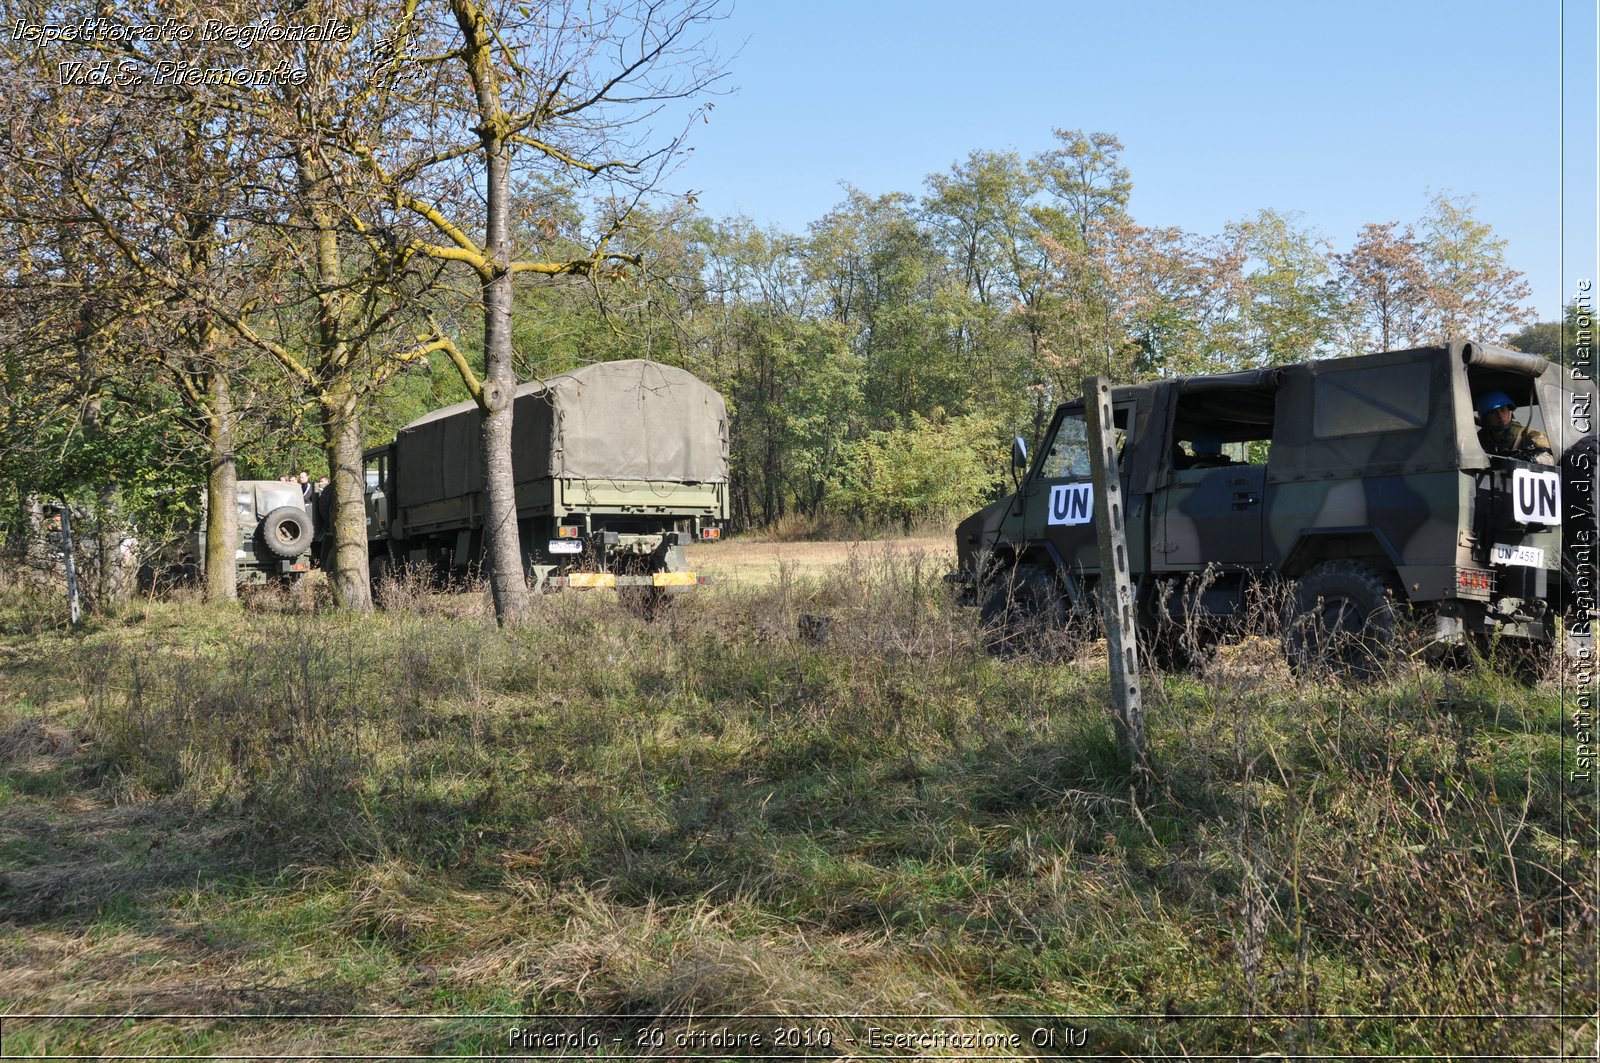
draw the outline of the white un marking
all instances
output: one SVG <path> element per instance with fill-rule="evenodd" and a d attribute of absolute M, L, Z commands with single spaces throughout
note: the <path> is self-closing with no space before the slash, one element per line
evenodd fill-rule
<path fill-rule="evenodd" d="M 1560 473 L 1553 471 L 1535 471 L 1523 469 L 1513 469 L 1512 488 L 1515 516 L 1517 523 L 1555 525 L 1560 523 L 1560 506 L 1561 486 Z"/>
<path fill-rule="evenodd" d="M 1093 512 L 1093 483 L 1054 484 L 1051 488 L 1048 525 L 1079 525 L 1091 523 Z"/>

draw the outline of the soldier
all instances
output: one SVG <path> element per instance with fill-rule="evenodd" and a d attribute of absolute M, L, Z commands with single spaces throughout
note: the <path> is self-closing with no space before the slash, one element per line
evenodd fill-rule
<path fill-rule="evenodd" d="M 1477 408 L 1480 422 L 1479 441 L 1487 453 L 1530 460 L 1540 464 L 1553 465 L 1554 460 L 1549 440 L 1542 432 L 1523 426 L 1512 418 L 1516 404 L 1503 391 L 1493 391 L 1486 394 L 1479 400 Z"/>

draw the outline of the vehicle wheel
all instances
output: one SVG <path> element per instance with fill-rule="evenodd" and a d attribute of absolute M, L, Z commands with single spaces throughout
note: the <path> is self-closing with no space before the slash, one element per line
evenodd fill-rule
<path fill-rule="evenodd" d="M 268 513 L 258 526 L 256 535 L 259 546 L 276 558 L 291 561 L 304 553 L 311 543 L 313 532 L 311 520 L 303 508 L 296 506 L 281 506 Z"/>
<path fill-rule="evenodd" d="M 1326 669 L 1351 678 L 1372 677 L 1390 657 L 1396 633 L 1396 609 L 1384 578 L 1372 566 L 1352 560 L 1330 560 L 1314 566 L 1296 584 L 1285 643 L 1291 665 L 1302 674 Z"/>
<path fill-rule="evenodd" d="M 1191 603 L 1195 580 L 1191 577 L 1187 579 L 1168 578 L 1156 583 L 1149 591 L 1149 597 L 1139 608 L 1138 635 L 1142 661 L 1159 670 L 1170 672 L 1184 671 L 1203 665 L 1212 655 L 1218 636 L 1199 607 Z"/>
<path fill-rule="evenodd" d="M 1051 656 L 1065 652 L 1070 643 L 1063 635 L 1068 627 L 1068 610 L 1065 596 L 1053 577 L 1038 565 L 1022 563 L 1002 567 L 989 583 L 980 611 L 983 642 L 987 651 L 998 656 Z"/>

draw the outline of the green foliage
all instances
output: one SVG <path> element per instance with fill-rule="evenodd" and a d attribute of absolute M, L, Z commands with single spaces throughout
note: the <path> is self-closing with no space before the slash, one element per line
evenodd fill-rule
<path fill-rule="evenodd" d="M 1348 314 L 1336 281 L 1331 246 L 1319 233 L 1300 227 L 1300 217 L 1264 209 L 1252 220 L 1229 227 L 1246 259 L 1243 312 L 1244 340 L 1248 361 L 1257 365 L 1276 365 L 1334 355 Z"/>
<path fill-rule="evenodd" d="M 517 377 L 526 381 L 605 359 L 652 358 L 688 369 L 717 387 L 729 401 L 731 493 L 736 526 L 753 527 L 820 512 L 868 523 L 912 520 L 983 497 L 1006 468 L 1000 440 L 1037 437 L 1056 403 L 1072 398 L 1089 372 L 1122 380 L 1231 370 L 1467 336 L 1493 340 L 1525 321 L 1525 284 L 1505 263 L 1505 243 L 1474 213 L 1470 197 L 1436 194 L 1422 219 L 1367 226 L 1342 254 L 1296 212 L 1261 210 L 1213 235 L 1138 224 L 1130 210 L 1133 177 L 1113 133 L 1060 128 L 1048 148 L 1033 155 L 977 149 L 926 179 L 922 191 L 871 195 L 847 185 L 842 202 L 795 235 L 742 218 L 707 219 L 686 202 L 614 201 L 555 176 L 522 169 L 514 176 L 513 241 L 518 258 L 554 262 L 581 259 L 625 212 L 608 248 L 625 256 L 588 275 L 523 277 L 514 287 L 512 331 Z M 171 415 L 120 423 L 116 436 L 86 448 L 70 425 L 93 391 L 73 384 L 71 354 L 52 354 L 44 374 L 15 346 L 6 352 L 0 430 L 17 483 L 62 485 L 92 496 L 108 469 L 131 491 L 188 488 L 198 483 L 202 459 Z M 237 357 L 240 475 L 274 477 L 294 467 L 322 470 L 316 404 L 273 369 Z M 451 362 L 434 353 L 361 397 L 366 445 L 385 443 L 403 423 L 466 397 Z M 484 360 L 476 286 L 438 283 L 407 275 L 406 315 L 425 306 L 479 374 Z M 290 270 L 272 274 L 274 306 L 298 307 L 317 290 L 313 281 Z M 311 341 L 311 321 L 282 310 L 275 326 L 297 351 Z M 1555 351 L 1554 327 L 1538 326 L 1515 337 L 1526 350 Z M 345 268 L 354 282 L 368 255 L 358 240 L 345 249 Z M 146 408 L 171 410 L 175 396 L 162 395 Z"/>
<path fill-rule="evenodd" d="M 947 419 L 937 409 L 929 418 L 913 412 L 900 427 L 874 431 L 851 446 L 839 472 L 838 502 L 875 523 L 897 523 L 908 528 L 920 520 L 964 513 L 988 498 L 1001 480 L 996 476 L 1001 448 L 996 445 L 996 427 L 992 419 L 976 416 Z"/>
<path fill-rule="evenodd" d="M 1554 363 L 1565 365 L 1572 356 L 1579 337 L 1579 312 L 1576 302 L 1569 302 L 1564 309 L 1563 320 L 1556 322 L 1538 322 L 1530 325 L 1510 337 L 1508 342 L 1515 349 L 1544 357 Z"/>
<path fill-rule="evenodd" d="M 0 483 L 0 540 L 21 532 L 22 508 L 30 500 L 73 503 L 97 520 L 110 518 L 132 530 L 143 550 L 154 550 L 178 534 L 197 517 L 205 470 L 201 444 L 173 407 L 172 396 L 159 386 L 146 385 L 128 396 L 104 396 L 94 406 L 92 417 L 50 406 L 8 405 L 0 416 L 0 443 L 7 456 L 4 479 Z"/>

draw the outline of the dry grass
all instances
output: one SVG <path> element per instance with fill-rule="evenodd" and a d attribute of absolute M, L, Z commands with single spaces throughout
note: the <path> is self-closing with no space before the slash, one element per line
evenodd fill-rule
<path fill-rule="evenodd" d="M 0 760 L 0 995 L 5 1011 L 409 1015 L 389 1022 L 282 1019 L 7 1022 L 7 1051 L 152 1053 L 504 1052 L 509 1029 L 558 1012 L 587 1012 L 603 1047 L 568 1056 L 732 1056 L 694 1033 L 756 1036 L 826 1026 L 834 1040 L 795 1053 L 813 1058 L 868 1056 L 866 1029 L 1026 1038 L 1032 1020 L 939 1020 L 937 1014 L 1098 1014 L 1084 1051 L 1133 1057 L 1221 1053 L 1529 1055 L 1594 1041 L 1594 839 L 1562 829 L 1586 808 L 1561 782 L 1564 708 L 1559 686 L 1523 687 L 1479 668 L 1441 674 L 1410 662 L 1364 686 L 1293 675 L 1261 632 L 1145 686 L 1157 783 L 1138 793 L 1109 733 L 1103 658 L 1083 645 L 1068 663 L 985 657 L 972 612 L 949 604 L 941 556 L 873 544 L 835 548 L 816 571 L 779 561 L 773 579 L 728 580 L 681 600 L 655 624 L 627 614 L 605 593 L 542 598 L 528 625 L 500 631 L 473 594 L 448 601 L 424 587 L 395 587 L 390 610 L 362 621 L 286 601 L 257 610 L 157 604 L 74 636 L 16 622 L 46 607 L 1 599 Z M 1445 1010 L 1487 1016 L 1458 1024 L 1393 1017 Z M 1026 1059 L 1026 1045 L 982 1054 Z M 1519 1018 L 1567 1009 L 1574 1019 Z"/>
<path fill-rule="evenodd" d="M 953 569 L 955 545 L 949 536 L 880 540 L 812 541 L 775 541 L 742 536 L 721 542 L 692 544 L 686 552 L 691 569 L 742 587 L 759 587 L 774 583 L 784 576 L 807 579 L 821 578 L 855 558 L 907 559 L 920 554 L 929 563 L 943 563 Z"/>

